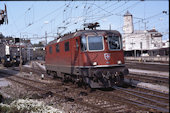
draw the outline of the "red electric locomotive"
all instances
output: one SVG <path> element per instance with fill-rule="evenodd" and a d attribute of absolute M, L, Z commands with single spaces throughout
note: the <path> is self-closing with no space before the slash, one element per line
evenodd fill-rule
<path fill-rule="evenodd" d="M 124 63 L 124 55 L 122 47 L 122 39 L 121 35 L 118 31 L 112 30 L 95 30 L 91 29 L 93 30 L 82 30 L 62 36 L 55 40 L 50 42 L 46 47 L 46 69 L 48 74 L 52 74 L 56 76 L 56 75 L 63 78 L 64 79 L 72 79 L 72 80 L 80 83 L 84 83 L 92 88 L 107 88 L 122 84 L 122 83 L 124 79 L 124 75 L 127 75 L 129 72 Z"/>

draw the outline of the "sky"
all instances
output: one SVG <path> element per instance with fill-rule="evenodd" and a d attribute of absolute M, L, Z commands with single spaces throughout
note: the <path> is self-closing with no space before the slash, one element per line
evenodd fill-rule
<path fill-rule="evenodd" d="M 75 32 L 77 28 L 78 30 L 83 29 L 83 24 L 88 23 L 99 22 L 101 26 L 97 29 L 109 29 L 111 26 L 111 29 L 121 31 L 119 32 L 123 33 L 122 29 L 123 25 L 123 16 L 128 10 L 133 16 L 134 30 L 150 30 L 154 28 L 159 32 L 163 33 L 163 40 L 169 40 L 169 1 L 167 0 L 160 1 L 148 0 L 143 1 L 133 0 L 135 1 L 127 0 L 115 0 L 113 1 L 0 1 L 0 9 L 4 9 L 4 4 L 8 5 L 7 6 L 8 20 L 9 23 L 0 26 L 0 32 L 5 36 L 19 37 L 24 38 L 30 38 L 32 43 L 37 43 L 45 40 L 45 32 L 47 33 L 47 37 L 48 42 L 54 39 L 57 35 L 58 32 L 62 34 L 70 32 Z M 167 13 L 162 13 L 162 11 L 167 11 Z"/>

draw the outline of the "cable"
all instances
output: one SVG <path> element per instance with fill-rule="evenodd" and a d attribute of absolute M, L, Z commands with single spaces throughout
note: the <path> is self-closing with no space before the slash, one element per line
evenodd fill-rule
<path fill-rule="evenodd" d="M 142 19 L 132 24 L 134 25 L 140 22 L 144 21 L 155 18 L 156 17 L 159 15 L 164 14 L 162 12 L 160 13 L 158 13 L 151 16 L 145 18 L 145 19 L 146 20 Z M 117 30 L 119 28 L 123 28 L 123 25 L 122 27 L 118 27 Z"/>
<path fill-rule="evenodd" d="M 60 9 L 65 5 L 63 5 L 58 8 L 54 10 L 49 13 L 38 19 L 34 22 L 31 24 L 27 26 L 22 28 L 23 29 L 18 30 L 17 33 L 14 34 L 16 34 L 21 31 L 22 31 L 31 26 L 34 24 L 36 24 L 42 20 L 43 19 L 47 17 L 57 11 L 59 11 L 59 9 Z"/>
<path fill-rule="evenodd" d="M 90 9 L 93 6 L 94 3 L 88 3 L 89 4 L 91 5 L 87 8 Z M 74 21 L 74 24 L 72 24 L 72 25 L 74 25 L 79 22 L 79 21 L 76 20 Z M 68 25 L 71 26 L 71 25 L 68 24 L 71 24 L 72 23 L 64 24 L 64 26 L 68 26 Z M 111 7 L 113 5 L 117 4 L 119 2 L 112 4 L 108 8 Z M 91 13 L 92 11 L 96 10 L 95 8 L 94 10 L 90 10 Z M 84 18 L 86 18 L 87 16 L 84 16 Z M 80 17 L 77 17 L 77 18 L 80 18 Z M 93 19 L 93 18 L 90 18 L 90 19 Z M 101 17 L 98 17 L 101 18 Z M 70 19 L 70 18 L 67 18 Z M 95 19 L 95 17 L 94 18 Z M 87 3 L 86 3 L 87 4 Z M 89 13 L 89 12 L 88 12 Z M 95 16 L 96 16 L 96 15 Z M 102 16 L 103 16 L 103 15 Z M 71 19 L 72 20 L 72 19 Z M 85 19 L 84 19 L 85 20 Z"/>
<path fill-rule="evenodd" d="M 93 6 L 92 6 L 94 3 L 88 3 L 91 4 L 90 6 L 88 7 L 88 9 Z M 89 20 L 94 18 L 91 18 Z M 78 21 L 74 23 L 77 23 Z M 115 5 L 116 3 L 114 3 Z M 99 18 L 101 18 L 100 16 Z M 72 25 L 74 25 L 73 23 Z M 68 25 L 71 26 L 71 25 Z M 91 11 L 92 12 L 92 10 Z M 111 5 L 110 5 L 111 6 Z M 95 10 L 96 10 L 96 9 Z M 102 15 L 103 16 L 103 15 Z M 78 17 L 77 18 L 78 18 Z M 70 23 L 69 24 L 70 24 Z M 65 24 L 66 25 L 66 24 Z"/>

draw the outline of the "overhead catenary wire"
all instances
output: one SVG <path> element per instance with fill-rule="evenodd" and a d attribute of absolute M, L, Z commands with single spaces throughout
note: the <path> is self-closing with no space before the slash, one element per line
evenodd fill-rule
<path fill-rule="evenodd" d="M 150 19 L 152 19 L 158 16 L 158 15 L 162 15 L 163 14 L 162 11 L 158 13 L 145 18 L 146 19 L 142 19 L 142 17 L 140 21 L 139 19 L 138 21 L 133 23 L 133 25 L 134 25 L 141 22 L 146 21 Z M 123 28 L 123 26 L 119 27 L 115 29 Z"/>
<path fill-rule="evenodd" d="M 69 26 L 69 27 L 76 24 L 71 24 L 70 22 L 67 26 Z M 95 4 L 91 4 L 91 6 Z M 93 18 L 90 18 L 90 19 L 93 19 Z M 99 17 L 101 19 L 101 17 Z M 126 4 L 126 1 L 125 4 Z M 121 15 L 122 16 L 122 15 Z M 103 17 L 103 16 L 102 16 Z M 95 18 L 95 17 L 94 17 Z M 69 25 L 70 24 L 70 25 Z"/>
<path fill-rule="evenodd" d="M 97 18 L 95 17 L 91 18 L 88 18 L 88 20 L 90 20 L 94 18 Z M 93 6 L 93 3 L 88 3 L 92 5 L 90 6 Z M 101 18 L 100 16 L 99 18 Z M 73 23 L 72 25 L 74 25 Z M 105 16 L 105 15 L 104 14 L 104 16 Z M 90 17 L 90 16 L 89 15 L 89 17 Z M 103 16 L 102 15 L 102 17 L 103 17 Z"/>
<path fill-rule="evenodd" d="M 100 17 L 98 17 L 100 18 L 95 20 L 95 21 L 100 20 L 101 20 L 102 17 L 104 18 L 106 18 L 104 16 Z M 96 4 L 89 3 L 92 5 L 95 5 L 96 7 Z M 108 13 L 112 13 L 107 11 L 106 11 Z M 103 7 L 102 9 L 104 10 Z M 74 25 L 73 23 L 72 25 Z M 126 2 L 125 3 L 126 5 Z M 99 8 L 99 7 L 98 6 L 98 8 Z M 120 8 L 120 7 L 119 6 L 119 8 Z M 112 14 L 113 16 L 113 13 Z M 120 15 L 119 14 L 119 16 L 120 16 Z M 121 16 L 122 16 L 122 15 L 121 14 Z M 91 18 L 90 17 L 90 19 L 91 19 Z M 70 26 L 71 26 L 71 25 L 70 24 Z"/>
<path fill-rule="evenodd" d="M 93 6 L 93 3 L 90 3 L 90 7 L 89 8 Z M 75 24 L 68 23 L 72 25 L 68 25 L 70 26 Z M 94 16 L 94 18 L 95 18 L 95 17 Z M 100 18 L 101 18 L 101 17 L 100 16 Z M 90 19 L 91 19 L 91 18 L 90 17 Z"/>
<path fill-rule="evenodd" d="M 62 6 L 52 11 L 53 11 L 38 19 L 38 20 L 35 21 L 33 24 L 35 24 L 35 22 L 37 22 L 43 19 L 46 17 L 58 11 L 59 12 L 64 6 L 69 7 L 69 5 L 65 3 L 64 5 L 61 6 Z M 43 28 L 45 26 L 45 24 L 42 25 L 40 28 Z M 72 2 L 70 1 L 69 4 Z M 29 26 L 27 26 L 27 29 Z M 50 21 L 51 23 L 52 21 Z M 52 19 L 51 20 L 52 20 Z M 41 30 L 41 29 L 40 29 Z"/>
<path fill-rule="evenodd" d="M 110 2 L 103 4 L 102 7 L 97 4 L 95 4 L 99 7 L 97 7 L 94 5 L 88 4 L 89 2 L 86 1 L 87 4 L 84 5 L 86 5 L 87 12 L 92 12 L 86 15 L 84 13 L 80 13 L 76 15 L 77 14 L 71 13 L 74 12 L 78 9 L 80 10 L 81 9 L 80 7 L 82 6 L 78 6 L 75 2 L 76 1 L 70 1 L 70 5 L 68 6 L 69 3 L 67 2 L 66 1 L 64 7 L 68 7 L 66 9 L 67 14 L 65 20 L 66 22 L 64 24 L 61 22 L 56 22 L 57 25 L 54 25 L 52 19 L 51 19 L 49 23 L 51 24 L 51 33 L 55 33 L 58 26 L 63 26 L 67 27 L 67 31 L 69 30 L 74 31 L 74 28 L 71 26 L 78 26 L 80 27 L 84 22 L 83 20 L 87 20 L 87 22 L 91 20 L 93 20 L 90 22 L 100 21 L 104 21 L 101 19 L 108 18 L 113 16 L 117 16 L 122 17 L 121 13 L 128 9 L 135 7 L 133 6 L 127 6 L 129 2 L 130 1 L 118 2 L 118 1 L 111 4 L 110 3 Z M 43 17 L 46 17 L 44 18 L 48 17 L 46 15 L 41 18 L 35 20 L 33 24 L 29 26 L 25 26 L 27 27 L 23 29 L 20 31 L 24 31 L 28 28 L 32 28 L 30 27 L 32 26 L 39 23 L 40 20 L 44 19 Z M 137 21 L 137 23 L 142 22 L 142 19 L 137 17 L 138 18 L 133 17 L 136 19 L 138 19 L 141 21 Z M 111 8 L 112 4 L 116 4 L 114 8 L 113 6 L 110 10 L 109 6 L 110 6 Z M 44 30 L 40 28 L 43 26 L 45 26 L 45 24 L 44 24 L 37 29 Z M 62 10 L 64 8 L 60 8 L 58 11 L 58 12 Z M 120 8 L 124 8 L 123 10 L 119 11 Z M 55 15 L 59 14 L 60 13 L 56 13 Z M 48 14 L 52 15 L 49 13 L 48 13 Z M 147 19 L 147 18 L 148 17 L 144 18 Z M 74 8 L 73 6 L 74 3 Z M 125 8 L 123 7 L 126 6 Z M 139 2 L 138 0 L 137 2 Z M 107 10 L 108 8 L 109 10 Z M 105 6 L 107 7 L 104 7 Z M 115 12 L 116 11 L 118 12 Z M 81 20 L 82 19 L 82 22 Z"/>
<path fill-rule="evenodd" d="M 76 25 L 74 23 L 77 23 L 77 22 L 74 22 L 74 23 L 72 22 L 73 24 L 71 24 L 71 22 L 69 22 L 68 24 L 64 24 L 64 26 L 72 26 L 72 25 Z M 93 4 L 90 4 L 90 5 L 92 8 Z M 99 18 L 101 18 L 100 16 Z M 93 19 L 93 18 L 90 18 Z M 90 7 L 89 7 L 90 8 Z M 79 18 L 79 17 L 78 17 Z M 95 18 L 95 17 L 94 17 Z"/>
<path fill-rule="evenodd" d="M 14 25 L 16 27 L 12 30 L 15 30 L 19 31 L 19 29 L 17 25 L 18 20 L 19 21 L 24 17 L 25 13 L 26 12 L 23 13 L 14 20 L 14 18 L 12 14 L 12 12 L 10 15 L 12 18 L 12 22 L 8 22 L 11 23 L 7 26 L 11 26 Z M 8 6 L 9 12 L 11 12 L 10 8 L 10 6 L 9 8 Z M 33 5 L 33 4 L 29 7 L 30 9 Z M 12 27 L 8 27 L 11 28 L 12 29 Z M 7 4 L 7 3 L 6 2 L 6 4 Z M 27 8 L 27 10 L 28 10 L 28 9 Z M 15 34 L 15 33 L 14 32 L 14 34 Z"/>
<path fill-rule="evenodd" d="M 114 16 L 119 16 L 123 17 L 124 16 L 120 13 L 123 12 L 126 10 L 127 10 L 133 6 L 139 4 L 137 3 L 141 3 L 139 1 L 135 3 L 121 11 L 117 13 L 112 13 L 112 11 L 108 11 L 102 8 L 104 11 L 108 13 L 109 13 L 109 14 L 102 18 L 96 19 L 95 21 L 99 20 L 110 17 L 111 16 L 116 15 Z M 125 2 L 124 5 L 128 3 L 126 2 Z M 100 8 L 102 7 L 96 6 L 99 8 Z M 140 18 L 134 17 L 135 18 L 139 19 Z M 115 8 L 114 12 L 116 10 Z"/>
<path fill-rule="evenodd" d="M 22 28 L 15 33 L 16 34 L 19 32 L 23 31 L 29 27 L 35 24 L 36 24 L 45 18 L 46 18 L 50 15 L 56 12 L 56 11 L 60 11 L 58 10 L 60 9 L 64 6 L 63 5 L 61 6 L 56 9 L 52 11 L 40 18 L 34 21 L 32 24 Z"/>

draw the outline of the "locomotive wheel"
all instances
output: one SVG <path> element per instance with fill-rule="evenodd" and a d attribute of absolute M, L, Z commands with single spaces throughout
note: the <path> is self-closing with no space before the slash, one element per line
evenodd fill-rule
<path fill-rule="evenodd" d="M 121 73 L 121 75 L 117 77 L 119 77 L 119 80 L 116 85 L 119 86 L 123 86 L 124 82 L 124 77 Z"/>
<path fill-rule="evenodd" d="M 78 87 L 82 87 L 83 86 L 83 82 L 82 78 L 79 78 L 77 82 L 76 82 Z"/>
<path fill-rule="evenodd" d="M 85 89 L 85 90 L 90 88 L 90 86 L 86 83 L 83 84 L 83 89 Z"/>
<path fill-rule="evenodd" d="M 83 78 L 80 78 L 76 83 L 78 87 L 80 87 L 84 89 L 87 89 L 88 85 L 84 82 Z"/>
<path fill-rule="evenodd" d="M 48 70 L 45 72 L 49 75 L 50 75 L 50 71 Z"/>
<path fill-rule="evenodd" d="M 57 79 L 58 77 L 56 72 L 53 72 L 53 79 Z"/>

